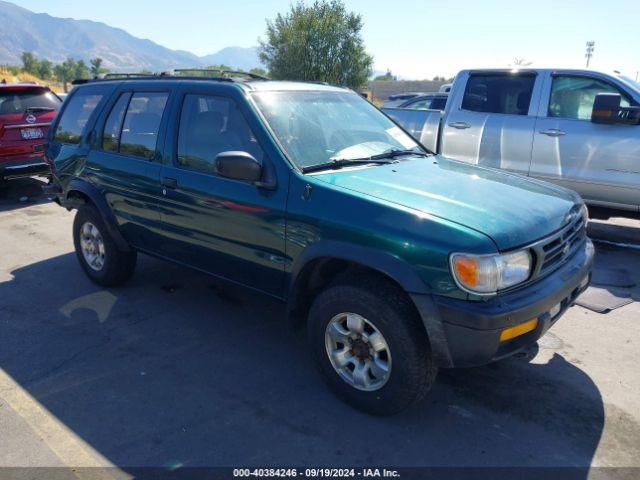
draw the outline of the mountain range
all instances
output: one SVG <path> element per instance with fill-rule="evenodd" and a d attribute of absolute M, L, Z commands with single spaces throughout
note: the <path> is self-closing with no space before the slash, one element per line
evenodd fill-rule
<path fill-rule="evenodd" d="M 219 64 L 223 64 L 246 70 L 261 66 L 258 56 L 257 47 L 227 47 L 215 53 L 204 56 L 199 56 L 187 51 L 169 49 L 150 40 L 135 37 L 121 29 L 112 27 L 100 22 L 55 17 L 42 13 L 36 13 L 8 2 L 0 0 L 0 64 L 21 65 L 21 54 L 25 51 L 33 52 L 39 59 L 48 59 L 55 63 L 60 63 L 69 57 L 77 60 L 82 59 L 86 62 L 92 58 L 99 57 L 103 58 L 103 66 L 113 71 L 139 71 L 143 70 L 162 71 L 178 68 L 196 68 Z"/>

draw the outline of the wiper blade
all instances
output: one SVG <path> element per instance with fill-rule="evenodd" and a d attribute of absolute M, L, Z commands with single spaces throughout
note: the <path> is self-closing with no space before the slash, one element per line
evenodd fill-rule
<path fill-rule="evenodd" d="M 410 155 L 426 157 L 430 155 L 424 152 L 408 149 L 401 150 L 396 148 L 395 150 L 391 150 L 369 157 L 371 159 L 394 158 L 400 156 Z"/>
<path fill-rule="evenodd" d="M 50 112 L 55 111 L 55 108 L 51 107 L 47 107 L 41 106 L 43 107 L 39 107 L 35 106 L 37 107 L 28 107 L 25 111 L 25 113 L 30 114 L 28 113 L 46 112 Z"/>
<path fill-rule="evenodd" d="M 393 163 L 392 159 L 396 157 L 410 155 L 426 157 L 431 155 L 421 151 L 417 151 L 409 149 L 394 149 L 384 152 L 366 157 L 336 159 L 332 159 L 331 161 L 315 165 L 308 166 L 302 168 L 302 173 L 307 173 L 329 169 L 339 169 L 345 166 L 348 166 L 362 164 L 384 164 Z"/>
<path fill-rule="evenodd" d="M 308 173 L 330 169 L 340 169 L 346 166 L 369 164 L 387 164 L 393 162 L 390 160 L 384 160 L 381 158 L 376 158 L 376 155 L 371 157 L 366 157 L 350 159 L 334 159 L 328 162 L 318 164 L 304 167 L 301 169 L 303 173 Z"/>

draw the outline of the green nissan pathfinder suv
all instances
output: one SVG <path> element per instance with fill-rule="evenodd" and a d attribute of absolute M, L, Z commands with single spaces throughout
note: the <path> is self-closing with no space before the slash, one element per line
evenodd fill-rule
<path fill-rule="evenodd" d="M 132 275 L 139 252 L 185 265 L 286 301 L 288 317 L 305 323 L 310 349 L 326 382 L 339 396 L 357 408 L 376 414 L 396 413 L 422 398 L 432 385 L 437 369 L 481 365 L 506 357 L 533 344 L 571 305 L 589 283 L 594 249 L 586 234 L 586 208 L 578 195 L 567 189 L 502 171 L 475 166 L 434 155 L 363 98 L 347 89 L 318 84 L 273 81 L 222 71 L 211 76 L 116 77 L 85 82 L 73 89 L 50 130 L 47 157 L 54 175 L 45 190 L 67 209 L 77 209 L 72 233 L 78 259 L 88 277 L 101 286 L 118 286 Z"/>

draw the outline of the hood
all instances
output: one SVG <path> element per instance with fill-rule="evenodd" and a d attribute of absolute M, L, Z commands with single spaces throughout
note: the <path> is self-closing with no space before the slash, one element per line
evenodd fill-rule
<path fill-rule="evenodd" d="M 500 250 L 506 250 L 527 244 L 545 236 L 562 227 L 567 222 L 567 215 L 580 200 L 578 195 L 567 189 L 511 173 L 450 160 L 440 156 L 404 160 L 398 163 L 363 168 L 333 171 L 313 176 L 318 180 L 359 194 L 371 196 L 385 201 L 461 224 L 489 236 Z"/>

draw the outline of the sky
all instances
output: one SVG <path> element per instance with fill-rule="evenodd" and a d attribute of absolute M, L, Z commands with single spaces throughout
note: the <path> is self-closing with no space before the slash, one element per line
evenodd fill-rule
<path fill-rule="evenodd" d="M 431 78 L 436 75 L 452 76 L 463 68 L 511 66 L 516 57 L 525 59 L 540 67 L 581 68 L 585 66 L 585 43 L 589 40 L 597 42 L 590 67 L 606 71 L 617 70 L 634 79 L 640 70 L 640 49 L 638 45 L 638 21 L 640 17 L 640 0 L 611 0 L 607 2 L 590 0 L 537 0 L 533 1 L 463 0 L 345 0 L 348 9 L 361 14 L 364 22 L 362 34 L 367 50 L 374 58 L 375 71 L 389 70 L 405 79 Z M 186 50 L 201 55 L 213 53 L 227 46 L 256 47 L 259 38 L 264 36 L 266 21 L 290 9 L 291 0 L 61 0 L 11 0 L 16 4 L 36 12 L 44 12 L 54 16 L 99 21 L 125 30 L 135 36 L 148 39 L 172 49 Z"/>

